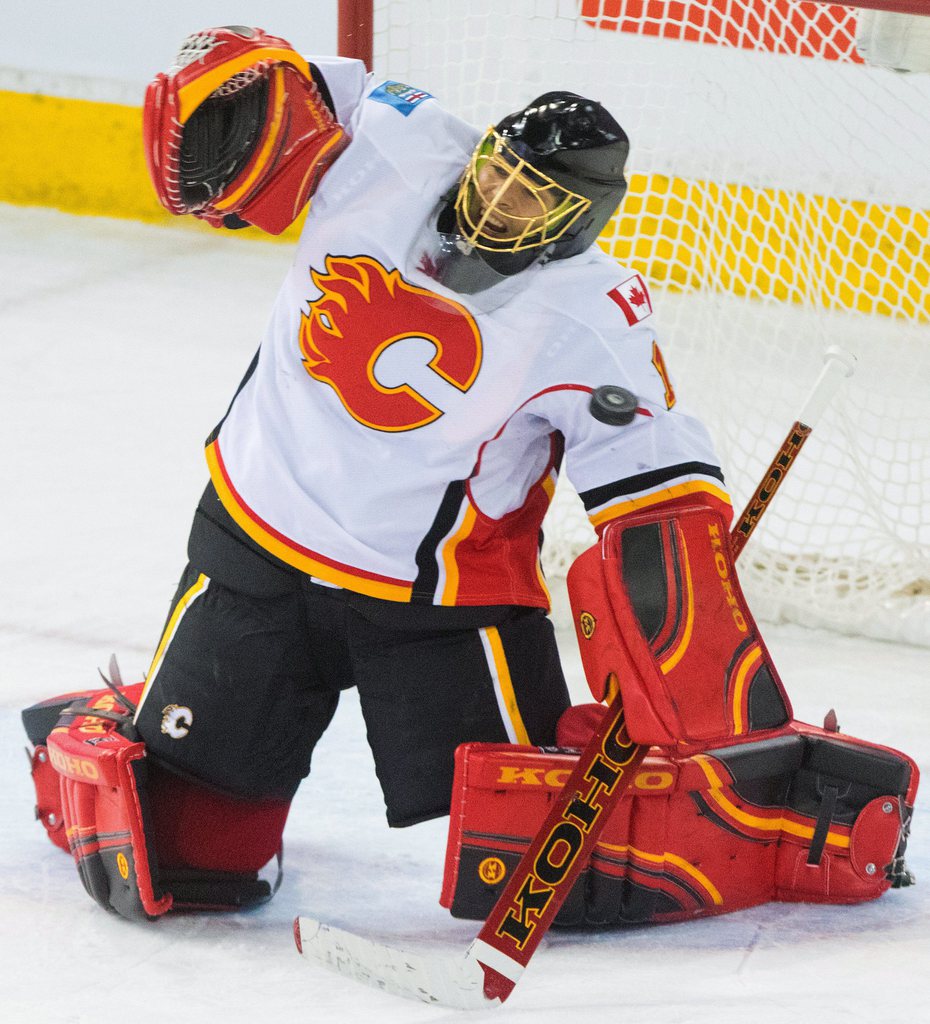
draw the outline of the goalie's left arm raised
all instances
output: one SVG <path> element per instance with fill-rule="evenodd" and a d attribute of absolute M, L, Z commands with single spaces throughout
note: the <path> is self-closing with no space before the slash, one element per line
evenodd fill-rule
<path fill-rule="evenodd" d="M 364 66 L 352 61 L 332 62 L 332 88 L 318 65 L 300 56 L 288 42 L 259 30 L 238 26 L 203 30 L 187 37 L 173 65 L 151 81 L 144 100 L 143 129 L 147 166 L 160 203 L 174 215 L 192 214 L 218 228 L 254 225 L 271 234 L 279 234 L 299 216 L 329 166 L 349 142 L 339 117 L 348 117 L 365 84 Z"/>

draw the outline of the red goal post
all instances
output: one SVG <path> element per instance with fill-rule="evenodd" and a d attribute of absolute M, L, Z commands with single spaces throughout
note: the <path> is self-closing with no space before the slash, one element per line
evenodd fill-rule
<path fill-rule="evenodd" d="M 368 68 L 372 69 L 373 51 L 373 26 L 374 0 L 338 0 L 337 21 L 338 53 L 343 56 L 362 60 Z"/>
<path fill-rule="evenodd" d="M 930 0 L 557 0 L 471 0 L 466 6 L 438 0 L 359 0 L 339 5 L 343 52 L 364 58 L 377 74 L 425 89 L 480 128 L 550 88 L 566 88 L 598 97 L 631 134 L 630 193 L 599 244 L 650 282 L 657 324 L 680 397 L 709 423 L 737 509 L 743 506 L 831 343 L 854 351 L 860 367 L 828 414 L 758 536 L 740 572 L 756 614 L 930 644 L 930 181 L 930 73 L 900 74 L 862 59 L 855 38 L 865 18 L 916 16 L 917 36 L 929 42 Z M 557 576 L 593 535 L 569 488 L 562 488 L 547 524 L 546 571 Z"/>

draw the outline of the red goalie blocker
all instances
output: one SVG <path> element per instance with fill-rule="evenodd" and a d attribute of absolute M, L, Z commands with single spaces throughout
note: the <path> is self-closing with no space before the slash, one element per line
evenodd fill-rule
<path fill-rule="evenodd" d="M 635 743 L 681 748 L 723 743 L 733 738 L 779 729 L 792 719 L 790 704 L 740 589 L 729 548 L 727 522 L 721 513 L 705 505 L 678 507 L 666 504 L 607 524 L 598 543 L 580 556 L 569 571 L 568 587 L 585 674 L 594 697 L 603 701 L 619 684 L 629 735 Z"/>

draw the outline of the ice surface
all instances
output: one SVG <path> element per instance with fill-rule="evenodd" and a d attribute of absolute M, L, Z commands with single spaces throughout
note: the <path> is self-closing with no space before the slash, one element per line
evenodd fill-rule
<path fill-rule="evenodd" d="M 200 443 L 221 416 L 254 350 L 290 254 L 289 248 L 188 231 L 0 207 L 0 536 L 0 762 L 5 783 L 0 800 L 0 1015 L 13 1024 L 99 1021 L 249 1024 L 267 1021 L 400 1024 L 471 1019 L 555 1024 L 623 1019 L 662 1024 L 889 1022 L 919 1018 L 930 997 L 930 826 L 925 793 L 918 801 L 908 861 L 922 884 L 859 907 L 774 905 L 689 924 L 602 933 L 552 933 L 504 1008 L 469 1015 L 398 1000 L 306 964 L 294 951 L 290 923 L 297 912 L 412 948 L 463 952 L 478 928 L 453 919 L 438 904 L 446 824 L 442 821 L 388 831 L 356 700 L 347 693 L 315 756 L 313 773 L 298 795 L 285 836 L 285 881 L 267 907 L 238 915 L 171 916 L 151 925 L 135 925 L 105 914 L 83 893 L 72 864 L 34 821 L 19 708 L 52 694 L 96 684 L 96 670 L 116 651 L 127 680 L 144 672 L 182 565 L 189 518 L 206 477 Z M 800 719 L 817 722 L 835 705 L 844 731 L 906 750 L 927 770 L 930 735 L 927 650 L 783 627 L 765 632 Z M 586 699 L 576 659 L 565 637 L 566 661 L 576 699 Z"/>

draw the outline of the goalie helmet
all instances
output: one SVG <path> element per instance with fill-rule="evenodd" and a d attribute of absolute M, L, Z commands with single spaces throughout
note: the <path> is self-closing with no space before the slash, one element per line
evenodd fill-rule
<path fill-rule="evenodd" d="M 239 227 L 251 224 L 277 235 L 297 218 L 328 166 L 348 142 L 334 115 L 309 65 L 287 42 L 256 28 L 233 26 L 200 31 L 185 40 L 172 68 L 156 76 L 146 91 L 143 114 L 146 160 L 159 200 L 172 214 L 192 214 L 216 226 Z"/>
<path fill-rule="evenodd" d="M 569 92 L 544 93 L 525 108 L 506 117 L 484 134 L 456 188 L 445 198 L 436 225 L 443 242 L 443 258 L 436 261 L 438 280 L 461 292 L 477 292 L 536 263 L 566 258 L 586 250 L 602 231 L 625 195 L 627 184 L 623 173 L 630 145 L 624 130 L 600 103 Z"/>

